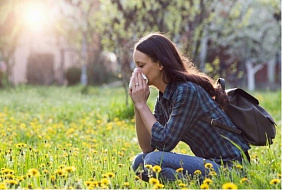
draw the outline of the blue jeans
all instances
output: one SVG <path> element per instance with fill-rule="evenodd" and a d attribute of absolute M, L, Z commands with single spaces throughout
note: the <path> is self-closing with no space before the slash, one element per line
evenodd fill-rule
<path fill-rule="evenodd" d="M 142 180 L 146 181 L 150 180 L 148 174 L 149 172 L 145 165 L 151 165 L 153 166 L 157 165 L 161 166 L 161 171 L 159 174 L 160 179 L 167 181 L 171 181 L 183 178 L 185 174 L 193 176 L 196 170 L 201 170 L 201 176 L 203 177 L 209 174 L 209 169 L 205 168 L 205 163 L 210 163 L 213 165 L 213 169 L 218 175 L 220 165 L 215 162 L 198 157 L 175 153 L 171 152 L 155 151 L 147 154 L 141 153 L 136 156 L 133 162 L 132 167 L 137 176 L 141 174 Z M 175 172 L 179 168 L 183 168 L 183 172 Z M 140 169 L 144 171 L 140 173 Z M 151 173 L 155 176 L 154 172 Z"/>

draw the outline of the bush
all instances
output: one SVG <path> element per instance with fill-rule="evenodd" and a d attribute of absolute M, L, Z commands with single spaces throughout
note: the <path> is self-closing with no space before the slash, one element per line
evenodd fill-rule
<path fill-rule="evenodd" d="M 81 70 L 80 68 L 75 67 L 71 67 L 67 69 L 65 75 L 66 79 L 68 83 L 68 85 L 74 85 L 80 82 Z"/>

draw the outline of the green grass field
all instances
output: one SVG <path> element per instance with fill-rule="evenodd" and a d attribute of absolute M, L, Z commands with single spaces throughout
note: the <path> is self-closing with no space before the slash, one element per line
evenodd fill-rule
<path fill-rule="evenodd" d="M 1 137 L 0 154 L 0 189 L 10 188 L 49 189 L 81 189 L 149 189 L 153 188 L 198 189 L 202 188 L 219 189 L 223 188 L 254 189 L 281 189 L 281 92 L 257 92 L 253 93 L 259 100 L 262 106 L 266 108 L 273 116 L 277 124 L 277 136 L 273 145 L 269 147 L 253 147 L 250 151 L 252 165 L 235 165 L 233 170 L 222 170 L 221 175 L 211 175 L 204 185 L 199 184 L 197 178 L 189 178 L 165 184 L 157 184 L 157 180 L 150 183 L 145 183 L 135 176 L 130 168 L 133 157 L 140 152 L 136 138 L 134 124 L 132 103 L 125 107 L 125 94 L 123 88 L 89 87 L 87 91 L 83 90 L 81 86 L 69 87 L 43 87 L 17 86 L 19 87 L 4 90 L 0 90 L 0 132 Z M 192 154 L 186 144 L 180 143 L 173 151 L 183 153 Z M 151 89 L 149 104 L 152 109 L 157 93 L 155 89 Z"/>

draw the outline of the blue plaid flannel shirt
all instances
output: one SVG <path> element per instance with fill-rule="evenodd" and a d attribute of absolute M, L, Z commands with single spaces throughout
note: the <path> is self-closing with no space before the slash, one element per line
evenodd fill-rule
<path fill-rule="evenodd" d="M 176 83 L 169 83 L 163 95 L 160 91 L 155 107 L 154 114 L 157 120 L 152 127 L 151 146 L 162 151 L 172 151 L 180 141 L 182 141 L 189 145 L 192 151 L 196 156 L 213 160 L 218 163 L 222 161 L 226 162 L 234 160 L 241 160 L 242 154 L 250 148 L 242 136 L 217 127 L 211 126 L 210 124 L 199 119 L 202 116 L 212 119 L 216 119 L 224 124 L 231 126 L 234 126 L 229 118 L 212 98 L 208 94 L 202 87 L 191 82 L 180 82 Z M 239 150 L 233 143 L 239 146 L 243 150 Z"/>

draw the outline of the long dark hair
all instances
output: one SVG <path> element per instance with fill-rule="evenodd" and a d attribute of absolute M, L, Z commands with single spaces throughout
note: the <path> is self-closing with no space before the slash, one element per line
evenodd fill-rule
<path fill-rule="evenodd" d="M 159 62 L 164 68 L 164 77 L 163 79 L 166 84 L 172 81 L 190 81 L 199 85 L 218 103 L 224 108 L 226 100 L 227 100 L 226 95 L 219 85 L 214 84 L 214 80 L 205 74 L 199 71 L 189 59 L 181 54 L 181 53 L 174 43 L 164 35 L 159 33 L 152 33 L 140 39 L 135 45 L 134 51 L 137 50 L 145 54 L 151 58 L 153 62 Z"/>

